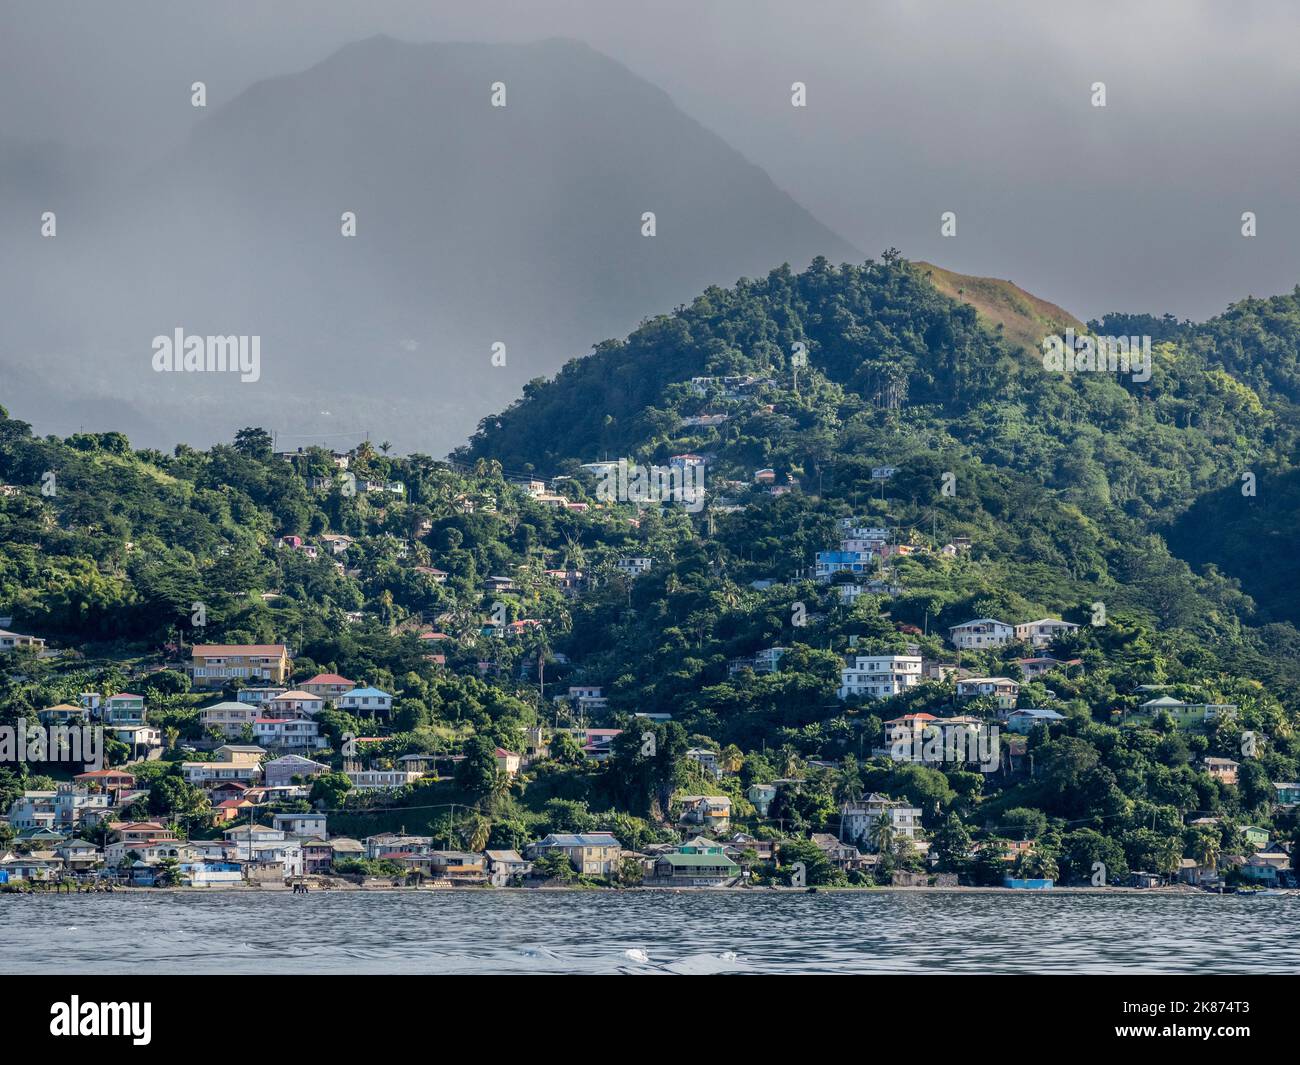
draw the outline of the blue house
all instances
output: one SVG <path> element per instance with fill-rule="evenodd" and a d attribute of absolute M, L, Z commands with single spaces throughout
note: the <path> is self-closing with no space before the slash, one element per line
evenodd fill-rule
<path fill-rule="evenodd" d="M 1016 733 L 1025 734 L 1029 733 L 1036 724 L 1049 724 L 1066 720 L 1064 716 L 1058 712 L 1050 709 L 1026 708 L 1011 711 L 1007 714 L 1006 723 L 1008 730 Z"/>

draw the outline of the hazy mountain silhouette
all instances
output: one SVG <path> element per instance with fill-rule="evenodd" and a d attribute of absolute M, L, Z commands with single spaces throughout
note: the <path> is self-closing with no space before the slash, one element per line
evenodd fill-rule
<path fill-rule="evenodd" d="M 226 439 L 245 423 L 276 428 L 287 446 L 321 433 L 361 434 L 440 454 L 464 439 L 479 419 L 515 397 L 522 383 L 714 285 L 763 274 L 785 260 L 800 268 L 819 253 L 836 262 L 860 257 L 722 140 L 682 113 L 665 93 L 583 44 L 561 39 L 523 45 L 406 43 L 378 36 L 349 46 L 302 73 L 261 82 L 198 121 L 192 137 L 142 174 L 110 176 L 56 146 L 24 146 L 0 172 L 0 208 L 16 238 L 0 256 L 0 278 L 17 297 L 0 329 L 1 402 L 43 431 L 124 429 L 139 446 Z M 231 375 L 161 374 L 151 368 L 151 340 L 179 327 L 191 334 L 260 335 L 262 380 L 244 385 Z M 58 238 L 40 238 L 39 208 L 58 212 Z M 344 211 L 357 215 L 357 237 L 339 233 Z M 507 107 L 490 106 L 493 82 L 505 83 Z M 492 343 L 506 344 L 506 367 L 491 365 Z M 657 236 L 642 236 L 642 213 L 656 214 Z"/>

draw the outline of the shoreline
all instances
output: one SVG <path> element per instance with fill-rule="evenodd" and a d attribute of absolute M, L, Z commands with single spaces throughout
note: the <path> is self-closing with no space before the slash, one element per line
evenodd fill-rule
<path fill-rule="evenodd" d="M 514 894 L 557 893 L 642 894 L 650 893 L 751 895 L 906 894 L 935 895 L 941 894 L 1033 896 L 1056 895 L 1085 896 L 1167 896 L 1250 897 L 1260 892 L 1218 893 L 1183 885 L 1148 888 L 1122 887 L 1066 886 L 1038 889 L 1011 888 L 1000 886 L 817 886 L 800 888 L 779 886 L 736 887 L 704 887 L 658 885 L 627 887 L 570 886 L 500 887 L 477 884 L 414 885 L 334 883 L 327 887 L 309 884 L 307 895 L 331 895 L 337 893 L 510 893 Z M 293 895 L 292 884 L 244 884 L 207 885 L 203 887 L 181 886 L 158 887 L 136 886 L 116 886 L 110 891 L 61 891 L 46 889 L 0 892 L 0 901 L 9 896 L 52 897 L 157 894 L 205 895 L 219 893 Z M 1264 897 L 1300 897 L 1299 890 Z"/>

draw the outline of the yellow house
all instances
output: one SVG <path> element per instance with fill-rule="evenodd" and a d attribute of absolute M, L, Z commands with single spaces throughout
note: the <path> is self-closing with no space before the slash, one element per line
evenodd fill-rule
<path fill-rule="evenodd" d="M 282 644 L 266 645 L 195 645 L 192 649 L 192 661 L 185 668 L 195 688 L 222 688 L 231 680 L 239 680 L 252 684 L 281 684 L 285 682 L 291 670 L 291 657 L 286 646 Z"/>

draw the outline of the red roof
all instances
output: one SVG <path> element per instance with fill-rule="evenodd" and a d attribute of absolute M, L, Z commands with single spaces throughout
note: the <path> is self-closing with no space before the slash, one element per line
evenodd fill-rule
<path fill-rule="evenodd" d="M 315 676 L 303 684 L 308 684 L 355 685 L 355 682 L 334 673 L 323 673 Z"/>

